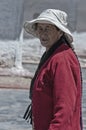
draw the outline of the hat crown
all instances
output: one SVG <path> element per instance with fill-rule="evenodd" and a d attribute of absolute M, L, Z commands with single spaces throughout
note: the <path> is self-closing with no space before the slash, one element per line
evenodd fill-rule
<path fill-rule="evenodd" d="M 58 20 L 63 26 L 67 26 L 67 15 L 64 11 L 53 9 L 48 9 L 44 11 L 39 15 L 38 19 L 39 18 L 46 18 L 47 17 L 54 20 Z"/>

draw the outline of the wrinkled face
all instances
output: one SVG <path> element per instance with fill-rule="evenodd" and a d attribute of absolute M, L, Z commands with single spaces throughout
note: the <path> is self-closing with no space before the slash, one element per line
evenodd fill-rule
<path fill-rule="evenodd" d="M 53 25 L 45 23 L 38 23 L 37 26 L 36 32 L 40 40 L 42 45 L 47 48 L 46 49 L 46 50 L 50 50 L 49 49 L 55 42 L 59 40 L 62 35 L 63 34 L 61 30 L 58 29 Z"/>

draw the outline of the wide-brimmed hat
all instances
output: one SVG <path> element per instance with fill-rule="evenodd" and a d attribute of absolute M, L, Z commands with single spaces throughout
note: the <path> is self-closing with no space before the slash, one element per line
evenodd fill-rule
<path fill-rule="evenodd" d="M 31 34 L 36 37 L 37 37 L 36 31 L 34 25 L 37 23 L 46 23 L 54 25 L 62 31 L 63 31 L 66 38 L 71 45 L 72 45 L 73 39 L 73 37 L 70 31 L 67 26 L 67 14 L 63 11 L 55 9 L 46 9 L 48 10 L 44 10 L 37 18 L 30 21 L 26 21 L 24 24 L 24 27 L 25 31 Z"/>

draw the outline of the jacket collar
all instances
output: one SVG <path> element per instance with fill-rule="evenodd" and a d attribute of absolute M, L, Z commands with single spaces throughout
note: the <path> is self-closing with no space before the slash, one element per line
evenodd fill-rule
<path fill-rule="evenodd" d="M 55 50 L 61 46 L 65 41 L 64 40 L 62 36 L 59 41 L 58 41 L 54 44 L 53 45 L 47 52 L 44 52 L 43 56 L 42 56 L 39 64 L 34 76 L 31 82 L 30 89 L 30 96 L 29 96 L 31 100 L 32 96 L 32 92 L 35 80 L 37 76 L 39 71 L 43 65 L 50 57 L 55 51 Z"/>

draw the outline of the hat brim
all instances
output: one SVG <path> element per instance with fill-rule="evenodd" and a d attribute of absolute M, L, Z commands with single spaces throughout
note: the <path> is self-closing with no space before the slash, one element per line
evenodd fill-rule
<path fill-rule="evenodd" d="M 71 33 L 67 27 L 62 25 L 58 20 L 56 21 L 55 21 L 51 18 L 52 19 L 45 17 L 47 18 L 38 18 L 30 21 L 26 21 L 24 24 L 24 28 L 26 32 L 31 34 L 36 37 L 37 37 L 36 31 L 34 30 L 33 25 L 36 23 L 46 23 L 54 25 L 64 32 L 66 37 L 70 44 L 71 43 L 73 42 L 73 37 Z"/>

